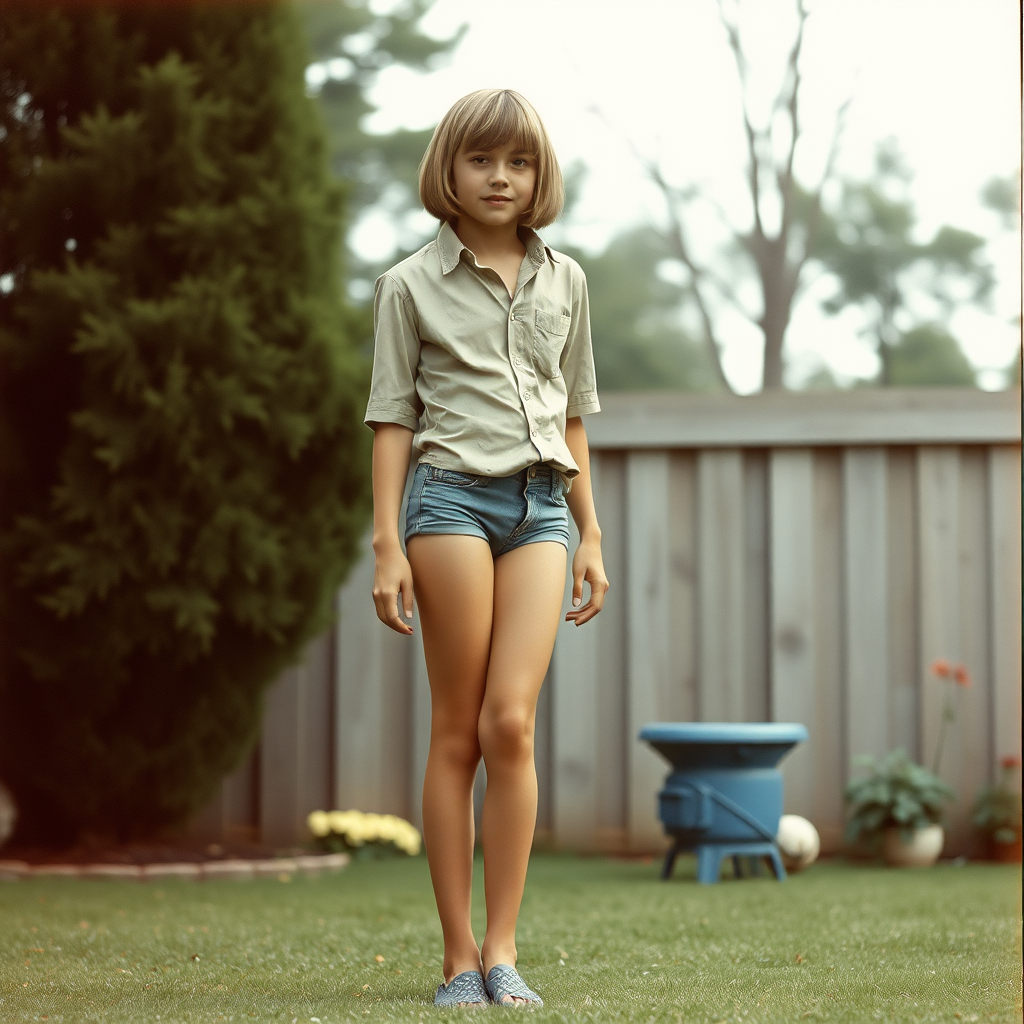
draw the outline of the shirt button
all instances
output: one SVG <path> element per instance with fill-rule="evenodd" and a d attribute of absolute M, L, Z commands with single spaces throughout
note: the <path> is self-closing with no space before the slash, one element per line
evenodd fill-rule
<path fill-rule="evenodd" d="M 531 391 L 528 390 L 524 392 L 524 400 L 528 401 L 531 399 L 532 395 Z"/>
<path fill-rule="evenodd" d="M 512 315 L 511 313 L 510 320 L 512 321 L 516 321 L 517 319 L 516 315 L 513 313 Z"/>
<path fill-rule="evenodd" d="M 517 356 L 514 360 L 514 364 L 517 366 L 521 366 L 522 364 L 522 360 L 518 357 Z"/>
<path fill-rule="evenodd" d="M 538 434 L 538 430 L 535 429 L 531 431 L 531 436 L 532 436 L 536 437 Z"/>

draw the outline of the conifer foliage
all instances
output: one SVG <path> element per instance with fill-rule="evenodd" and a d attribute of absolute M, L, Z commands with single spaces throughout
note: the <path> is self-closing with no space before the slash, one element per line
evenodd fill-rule
<path fill-rule="evenodd" d="M 0 774 L 18 797 L 25 837 L 137 836 L 188 816 L 258 735 L 261 692 L 324 622 L 331 597 L 352 559 L 367 510 L 367 433 L 360 423 L 366 372 L 345 323 L 338 260 L 343 195 L 329 176 L 322 125 L 304 87 L 305 43 L 291 7 L 271 3 L 6 7 L 0 32 L 0 360 L 2 364 L 0 570 Z"/>

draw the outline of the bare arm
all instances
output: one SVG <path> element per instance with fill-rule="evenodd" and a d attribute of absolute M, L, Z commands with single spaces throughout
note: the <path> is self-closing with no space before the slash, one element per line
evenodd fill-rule
<path fill-rule="evenodd" d="M 581 473 L 573 479 L 571 490 L 567 496 L 567 502 L 580 535 L 580 542 L 573 558 L 573 609 L 566 614 L 566 621 L 575 621 L 577 627 L 600 612 L 609 584 L 605 574 L 601 549 L 601 532 L 597 519 L 591 484 L 589 447 L 581 416 L 567 419 L 565 437 L 566 443 Z M 581 607 L 584 580 L 590 584 L 590 597 L 586 604 Z"/>
<path fill-rule="evenodd" d="M 413 585 L 411 568 L 402 548 L 398 532 L 400 509 L 406 481 L 414 432 L 408 428 L 395 423 L 379 423 L 375 430 L 372 461 L 373 523 L 372 543 L 375 555 L 373 597 L 379 619 L 397 632 L 408 635 L 413 632 L 411 625 L 401 620 L 398 613 L 398 595 L 402 595 L 402 604 L 405 616 L 411 619 L 413 611 Z"/>

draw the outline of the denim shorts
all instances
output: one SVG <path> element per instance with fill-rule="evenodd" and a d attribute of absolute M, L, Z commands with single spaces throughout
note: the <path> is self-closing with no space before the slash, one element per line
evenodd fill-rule
<path fill-rule="evenodd" d="M 406 509 L 405 540 L 417 534 L 474 535 L 488 541 L 494 558 L 522 545 L 542 541 L 556 541 L 569 548 L 568 513 L 564 482 L 559 472 L 544 464 L 535 465 L 508 477 L 489 477 L 443 469 L 421 462 L 415 471 Z"/>

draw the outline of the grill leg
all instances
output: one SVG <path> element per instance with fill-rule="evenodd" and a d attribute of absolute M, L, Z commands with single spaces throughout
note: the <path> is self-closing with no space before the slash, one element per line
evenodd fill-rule
<path fill-rule="evenodd" d="M 777 880 L 781 882 L 785 880 L 787 876 L 780 854 L 777 848 L 773 847 L 769 857 L 773 871 Z"/>
<path fill-rule="evenodd" d="M 671 878 L 675 861 L 679 851 L 677 846 L 674 844 L 668 851 L 666 855 L 661 874 L 661 880 L 667 880 Z"/>
<path fill-rule="evenodd" d="M 709 844 L 698 847 L 697 853 L 698 857 L 697 874 L 697 881 L 702 884 L 715 884 L 719 878 L 722 855 L 721 849 L 717 845 Z"/>

